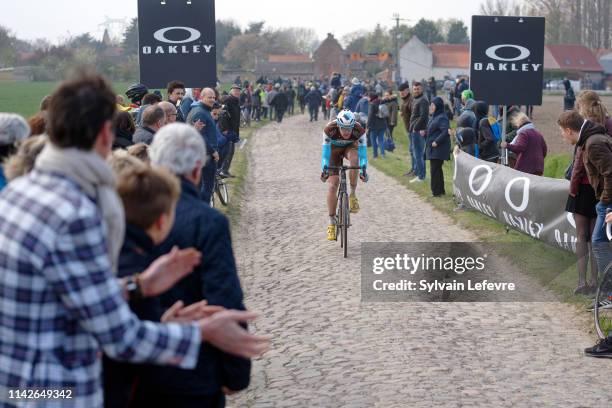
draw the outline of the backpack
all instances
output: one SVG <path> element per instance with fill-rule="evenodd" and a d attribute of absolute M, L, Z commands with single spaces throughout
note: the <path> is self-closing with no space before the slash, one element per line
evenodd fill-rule
<path fill-rule="evenodd" d="M 496 143 L 500 143 L 502 135 L 502 130 L 501 125 L 498 120 L 491 116 L 488 116 L 488 120 L 494 136 L 495 140 Z"/>
<path fill-rule="evenodd" d="M 389 135 L 391 134 L 387 134 L 387 136 L 384 141 L 384 147 L 385 151 L 393 152 L 394 151 L 396 146 L 395 145 L 393 138 Z"/>
<path fill-rule="evenodd" d="M 390 115 L 389 108 L 387 104 L 380 104 L 378 108 L 378 111 L 376 116 L 381 119 L 385 119 L 389 117 Z"/>

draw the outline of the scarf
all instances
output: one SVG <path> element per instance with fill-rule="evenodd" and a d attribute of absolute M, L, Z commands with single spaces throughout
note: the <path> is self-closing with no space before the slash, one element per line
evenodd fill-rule
<path fill-rule="evenodd" d="M 103 221 L 107 234 L 106 238 L 113 271 L 116 275 L 119 253 L 124 239 L 125 225 L 125 218 L 123 206 L 115 189 L 115 175 L 102 157 L 94 151 L 86 151 L 74 148 L 59 148 L 48 142 L 36 161 L 35 169 L 60 174 L 70 179 L 78 184 L 90 198 L 94 199 L 102 215 Z"/>

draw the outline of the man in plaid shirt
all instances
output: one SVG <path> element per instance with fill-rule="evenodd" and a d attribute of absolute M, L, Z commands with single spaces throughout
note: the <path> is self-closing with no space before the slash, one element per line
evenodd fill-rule
<path fill-rule="evenodd" d="M 124 299 L 125 290 L 113 274 L 113 239 L 121 241 L 123 232 L 107 215 L 121 213 L 115 205 L 114 180 L 103 159 L 110 151 L 114 137 L 111 122 L 115 107 L 115 96 L 106 82 L 100 77 L 81 74 L 76 78 L 64 84 L 54 93 L 50 110 L 49 137 L 51 143 L 41 155 L 33 172 L 11 183 L 0 195 L 0 406 L 50 406 L 94 408 L 102 406 L 101 351 L 116 359 L 134 362 L 146 362 L 189 368 L 195 367 L 201 342 L 206 341 L 230 353 L 252 358 L 267 348 L 267 339 L 246 333 L 238 323 L 255 318 L 250 312 L 223 311 L 191 324 L 160 324 L 142 321 L 132 314 Z M 169 288 L 181 277 L 161 268 L 163 273 L 145 273 L 140 275 L 140 295 L 153 296 Z M 71 399 L 35 399 L 15 398 L 15 391 L 34 390 L 71 390 Z M 188 271 L 194 266 L 193 262 L 180 268 Z"/>

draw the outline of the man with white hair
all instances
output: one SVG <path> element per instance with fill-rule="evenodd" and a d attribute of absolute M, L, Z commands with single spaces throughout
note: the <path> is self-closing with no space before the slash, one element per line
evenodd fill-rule
<path fill-rule="evenodd" d="M 19 115 L 12 113 L 0 113 L 0 161 L 4 161 L 8 157 L 15 151 L 15 144 L 20 141 L 26 138 L 30 135 L 30 127 L 24 118 Z M 0 190 L 6 186 L 7 182 L 5 176 L 3 167 L 0 165 Z"/>
<path fill-rule="evenodd" d="M 221 306 L 228 309 L 245 310 L 242 291 L 236 268 L 227 218 L 219 212 L 200 199 L 198 188 L 207 157 L 206 148 L 201 136 L 193 127 L 177 123 L 166 126 L 158 132 L 150 149 L 151 165 L 166 168 L 180 178 L 181 194 L 175 210 L 175 223 L 167 239 L 157 250 L 161 255 L 168 248 L 195 248 L 202 253 L 201 262 L 191 275 L 182 280 L 160 298 L 164 311 L 181 299 L 186 306 L 204 300 L 210 305 Z M 150 367 L 140 379 L 139 389 L 141 393 L 135 397 L 139 402 L 138 406 L 223 406 L 225 395 L 248 388 L 250 373 L 250 360 L 229 355 L 214 347 L 201 348 L 197 368 L 191 372 L 170 367 Z"/>

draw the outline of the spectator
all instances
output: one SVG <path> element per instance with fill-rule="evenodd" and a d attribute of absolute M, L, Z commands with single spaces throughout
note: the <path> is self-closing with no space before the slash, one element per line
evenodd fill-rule
<path fill-rule="evenodd" d="M 297 95 L 297 99 L 300 106 L 301 115 L 302 114 L 304 114 L 306 105 L 306 101 L 305 99 L 306 95 L 308 92 L 303 82 L 300 82 L 298 86 Z"/>
<path fill-rule="evenodd" d="M 8 113 L 0 113 L 0 162 L 3 162 L 15 152 L 17 143 L 25 139 L 30 136 L 30 127 L 23 117 L 16 114 Z M 3 166 L 0 166 L 0 191 L 6 186 L 7 182 L 4 172 Z"/>
<path fill-rule="evenodd" d="M 187 88 L 185 91 L 185 95 L 180 104 L 179 108 L 181 112 L 182 117 L 186 119 L 189 113 L 194 102 L 199 100 L 201 97 L 201 88 Z"/>
<path fill-rule="evenodd" d="M 286 93 L 288 100 L 289 104 L 288 105 L 288 112 L 289 116 L 294 114 L 294 110 L 296 97 L 296 92 L 290 84 Z"/>
<path fill-rule="evenodd" d="M 241 114 L 240 101 L 241 89 L 235 85 L 230 91 L 229 96 L 225 99 L 226 111 L 229 117 L 229 123 L 228 132 L 226 136 L 228 140 L 227 154 L 225 155 L 224 160 L 220 165 L 220 172 L 222 176 L 231 178 L 235 177 L 230 172 L 230 168 L 235 152 L 235 143 L 239 142 L 240 128 L 240 120 Z"/>
<path fill-rule="evenodd" d="M 229 150 L 229 145 L 227 137 L 228 131 L 228 124 L 229 122 L 227 112 L 223 111 L 223 107 L 220 103 L 216 102 L 214 103 L 211 111 L 211 115 L 215 123 L 216 132 L 219 155 L 219 162 L 222 166 L 226 158 Z M 219 170 L 220 175 L 224 176 Z"/>
<path fill-rule="evenodd" d="M 202 341 L 210 341 L 228 351 L 250 356 L 248 343 L 235 348 L 231 345 L 243 331 L 236 323 L 251 317 L 247 314 L 232 316 L 233 312 L 223 312 L 194 324 L 157 324 L 138 320 L 130 311 L 123 297 L 158 295 L 189 272 L 198 259 L 181 251 L 165 256 L 136 277 L 119 281 L 112 276 L 123 237 L 123 209 L 114 188 L 114 175 L 104 160 L 111 150 L 113 135 L 111 122 L 116 108 L 115 97 L 109 85 L 100 77 L 82 74 L 56 89 L 50 109 L 49 140 L 31 173 L 12 182 L 0 197 L 0 293 L 0 330 L 2 341 L 0 352 L 0 393 L 4 399 L 9 389 L 44 388 L 68 389 L 72 390 L 70 406 L 99 407 L 103 404 L 100 359 L 101 352 L 116 359 L 174 365 L 186 368 L 194 368 Z M 14 219 L 29 219 L 27 223 L 14 224 Z M 224 329 L 216 330 L 224 322 Z"/>
<path fill-rule="evenodd" d="M 409 150 L 411 161 L 411 170 L 404 174 L 404 176 L 416 176 L 416 160 L 414 156 L 413 146 L 412 141 L 410 130 L 410 124 L 412 109 L 413 100 L 410 91 L 410 85 L 407 83 L 403 83 L 398 87 L 399 91 L 401 100 L 400 113 L 408 138 Z"/>
<path fill-rule="evenodd" d="M 322 96 L 319 90 L 314 86 L 312 86 L 309 91 L 305 98 L 306 104 L 307 102 L 310 118 L 310 122 L 318 121 L 319 108 L 320 108 L 322 100 Z"/>
<path fill-rule="evenodd" d="M 258 122 L 261 120 L 262 102 L 262 96 L 263 92 L 262 85 L 259 83 L 253 93 L 252 100 L 253 117 L 256 122 Z"/>
<path fill-rule="evenodd" d="M 142 143 L 138 143 L 131 146 L 127 149 L 128 154 L 137 158 L 146 164 L 150 163 L 149 153 L 148 155 L 149 146 L 146 144 Z"/>
<path fill-rule="evenodd" d="M 414 167 L 416 177 L 411 180 L 410 183 L 421 182 L 426 178 L 426 171 L 424 159 L 425 135 L 429 117 L 429 103 L 423 93 L 423 85 L 419 82 L 413 83 L 413 100 L 411 110 L 411 115 L 409 131 L 411 140 L 415 163 Z"/>
<path fill-rule="evenodd" d="M 39 135 L 30 137 L 22 141 L 17 149 L 16 153 L 9 157 L 4 164 L 4 169 L 7 181 L 9 182 L 28 173 L 33 169 L 36 159 L 44 147 L 47 140 L 46 135 Z"/>
<path fill-rule="evenodd" d="M 144 143 L 148 145 L 152 143 L 155 134 L 159 129 L 165 125 L 166 119 L 164 111 L 161 107 L 154 105 L 152 106 L 148 106 L 144 111 L 142 115 L 142 127 L 137 128 L 133 136 L 132 141 L 135 143 Z"/>
<path fill-rule="evenodd" d="M 183 123 L 185 122 L 185 116 L 180 108 L 182 101 L 185 97 L 186 93 L 186 89 L 184 83 L 177 81 L 171 81 L 167 87 L 168 102 L 175 107 L 176 115 L 173 121 L 169 121 L 168 123 L 172 123 L 176 121 Z M 168 108 L 164 108 L 164 111 L 168 112 Z"/>
<path fill-rule="evenodd" d="M 41 135 L 46 133 L 47 117 L 47 111 L 41 111 L 29 119 L 28 122 L 30 129 L 31 136 Z"/>
<path fill-rule="evenodd" d="M 430 102 L 433 98 L 437 96 L 436 82 L 434 77 L 430 77 L 427 81 L 427 87 L 426 91 L 427 97 Z"/>
<path fill-rule="evenodd" d="M 369 113 L 367 127 L 371 134 L 371 138 L 373 150 L 373 158 L 378 158 L 378 150 L 380 150 L 380 154 L 384 159 L 385 155 L 384 138 L 387 127 L 387 117 L 380 117 L 379 113 L 381 104 L 381 100 L 375 92 L 371 92 L 369 96 Z"/>
<path fill-rule="evenodd" d="M 582 116 L 592 122 L 604 127 L 608 135 L 612 136 L 612 118 L 610 117 L 606 108 L 598 93 L 591 90 L 583 91 L 579 94 L 577 102 L 577 108 Z"/>
<path fill-rule="evenodd" d="M 198 127 L 201 135 L 204 139 L 208 159 L 202 162 L 203 167 L 201 177 L 201 198 L 206 204 L 210 203 L 210 199 L 213 192 L 216 172 L 219 159 L 217 140 L 216 126 L 211 114 L 212 108 L 215 103 L 215 92 L 210 88 L 205 88 L 202 92 L 202 100 L 194 105 L 187 119 L 187 123 Z"/>
<path fill-rule="evenodd" d="M 144 111 L 150 106 L 156 105 L 162 101 L 162 97 L 155 93 L 146 93 L 142 99 L 141 103 L 142 103 L 141 107 L 137 110 L 135 122 L 138 127 L 142 126 L 143 118 Z"/>
<path fill-rule="evenodd" d="M 563 84 L 565 89 L 564 102 L 564 111 L 569 111 L 574 109 L 575 101 L 576 100 L 574 91 L 570 82 L 567 78 L 563 82 Z"/>
<path fill-rule="evenodd" d="M 455 115 L 460 115 L 461 106 L 461 98 L 463 91 L 470 89 L 466 82 L 466 79 L 462 77 L 457 78 L 455 87 L 453 92 L 454 100 L 453 106 Z"/>
<path fill-rule="evenodd" d="M 267 104 L 269 108 L 269 117 L 270 121 L 271 121 L 275 120 L 275 112 L 276 114 L 273 104 L 272 106 L 272 101 L 276 96 L 278 93 L 279 88 L 280 90 L 280 84 L 275 84 L 274 86 L 269 89 L 267 96 Z"/>
<path fill-rule="evenodd" d="M 489 105 L 483 101 L 479 101 L 474 104 L 474 111 L 478 125 L 477 133 L 478 137 L 478 157 L 486 161 L 493 162 L 497 162 L 500 156 L 499 148 L 488 117 L 489 109 Z"/>
<path fill-rule="evenodd" d="M 426 133 L 425 150 L 425 159 L 430 161 L 431 189 L 433 197 L 439 197 L 445 194 L 443 167 L 444 161 L 450 160 L 450 151 L 451 147 L 449 130 L 450 126 L 450 122 L 445 111 L 444 102 L 441 97 L 434 97 L 430 105 L 429 110 L 431 117 L 429 121 Z"/>
<path fill-rule="evenodd" d="M 517 160 L 514 169 L 523 172 L 535 175 L 542 176 L 544 171 L 544 160 L 547 154 L 547 146 L 543 136 L 535 127 L 524 113 L 520 112 L 514 115 L 513 120 L 514 127 L 517 128 L 517 135 L 511 143 L 504 141 L 501 142 L 501 147 L 506 148 L 517 155 Z"/>
<path fill-rule="evenodd" d="M 464 109 L 462 110 L 460 115 L 457 119 L 455 133 L 455 139 L 457 144 L 461 150 L 473 156 L 476 156 L 477 134 L 476 129 L 477 125 L 476 116 L 472 109 L 475 102 L 473 99 L 468 99 L 465 103 Z"/>
<path fill-rule="evenodd" d="M 388 105 L 389 115 L 387 119 L 387 124 L 389 132 L 390 137 L 393 138 L 393 133 L 398 121 L 398 113 L 399 107 L 396 94 L 395 96 L 392 91 L 390 89 L 384 93 L 384 97 L 382 102 Z"/>
<path fill-rule="evenodd" d="M 250 120 L 250 117 L 252 109 L 252 94 L 250 90 L 248 81 L 244 81 L 244 87 L 241 92 L 239 98 L 240 106 L 241 110 L 244 114 L 245 118 L 247 118 L 247 121 Z"/>
<path fill-rule="evenodd" d="M 134 144 L 133 142 L 133 138 L 135 131 L 135 127 L 132 115 L 127 112 L 117 112 L 113 120 L 113 124 L 115 133 L 115 138 L 113 142 L 113 150 L 118 149 L 126 149 Z"/>
<path fill-rule="evenodd" d="M 163 101 L 158 104 L 159 107 L 163 109 L 165 116 L 166 120 L 164 124 L 165 125 L 177 122 L 179 113 L 175 105 L 170 102 L 166 101 Z"/>
<path fill-rule="evenodd" d="M 285 92 L 280 90 L 280 85 L 276 83 L 275 87 L 276 91 L 276 95 L 271 98 L 270 103 L 271 108 L 273 108 L 275 112 L 276 121 L 281 124 L 285 112 L 286 112 L 289 102 L 289 101 Z"/>
<path fill-rule="evenodd" d="M 566 111 L 559 116 L 558 124 L 561 129 L 564 139 L 582 150 L 582 158 L 588 179 L 595 193 L 597 203 L 595 208 L 597 216 L 591 240 L 593 253 L 597 262 L 599 273 L 603 273 L 605 269 L 612 261 L 612 248 L 606 235 L 606 212 L 612 210 L 612 138 L 603 127 L 590 121 L 583 119 L 577 111 Z M 612 337 L 607 337 L 594 346 L 584 350 L 586 355 L 596 357 L 612 357 Z"/>
<path fill-rule="evenodd" d="M 161 298 L 162 307 L 166 309 L 180 300 L 189 305 L 204 299 L 211 305 L 232 309 L 244 310 L 243 298 L 233 253 L 228 220 L 220 213 L 199 200 L 196 186 L 199 184 L 200 170 L 206 158 L 206 149 L 197 133 L 192 128 L 173 125 L 162 130 L 151 147 L 152 162 L 154 166 L 165 167 L 181 179 L 181 195 L 175 211 L 175 223 L 168 237 L 154 253 L 162 253 L 175 246 L 182 248 L 195 246 L 203 254 L 202 261 L 191 276 L 178 283 L 175 287 Z M 224 394 L 243 390 L 249 385 L 250 361 L 227 354 L 214 347 L 205 347 L 201 349 L 197 367 L 194 371 L 177 370 L 163 367 L 149 367 L 141 377 L 136 397 L 137 406 L 161 406 L 184 407 L 202 406 L 219 407 L 224 406 Z"/>

